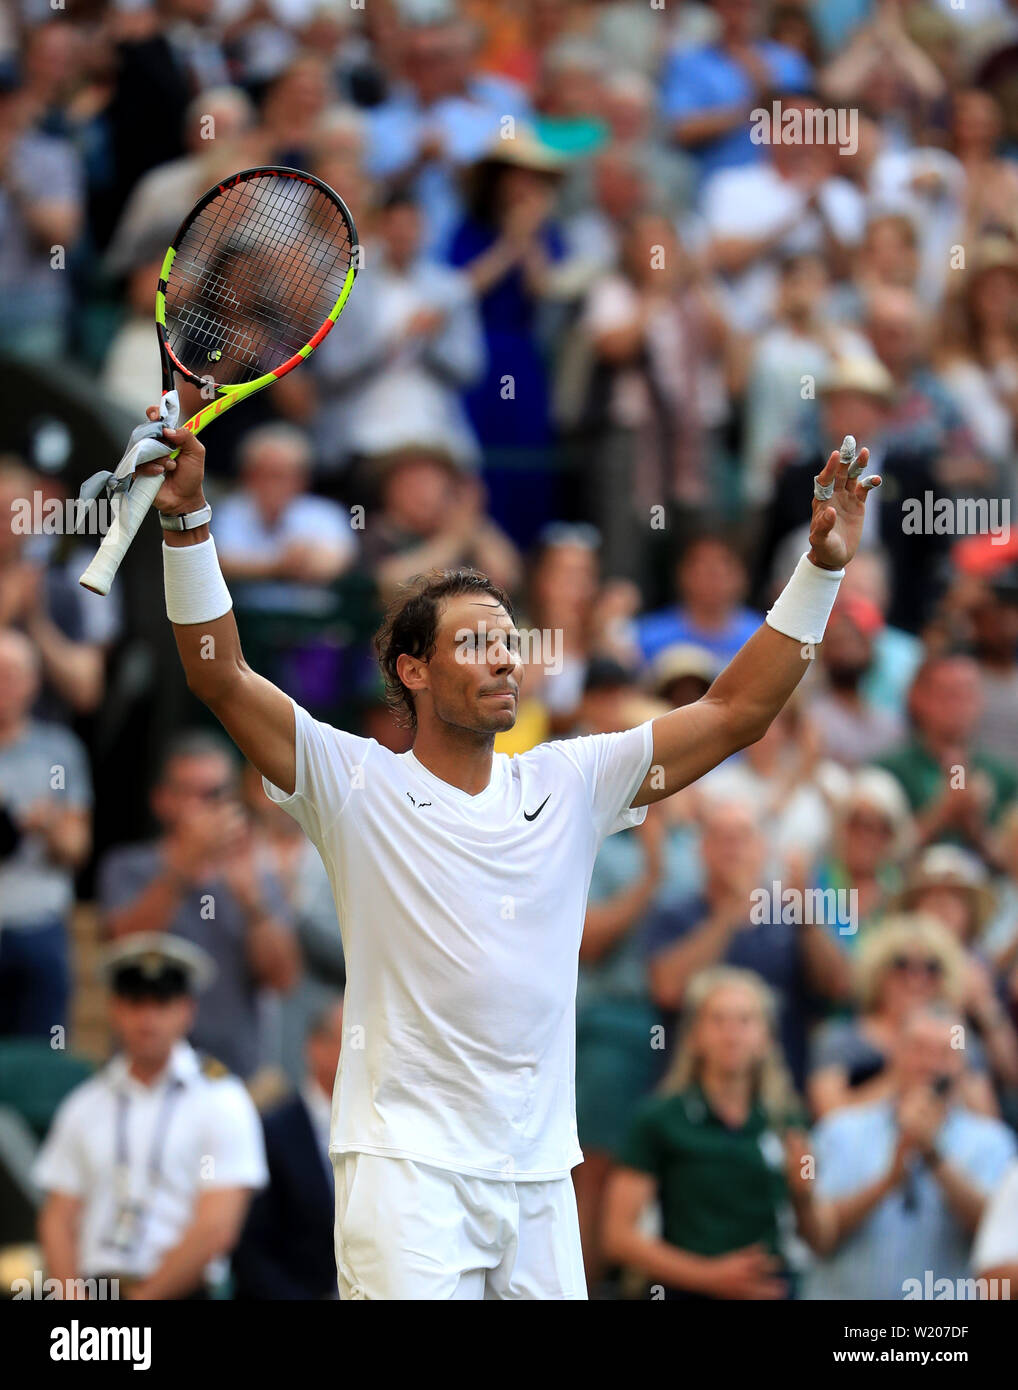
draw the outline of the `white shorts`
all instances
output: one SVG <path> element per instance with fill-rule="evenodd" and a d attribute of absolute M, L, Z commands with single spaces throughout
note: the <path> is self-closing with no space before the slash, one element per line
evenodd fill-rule
<path fill-rule="evenodd" d="M 582 1300 L 587 1298 L 574 1190 L 570 1178 L 517 1183 L 471 1177 L 408 1160 L 361 1153 L 333 1154 L 336 1192 L 335 1246 L 340 1298 L 347 1300 L 480 1300 L 485 1299 Z"/>

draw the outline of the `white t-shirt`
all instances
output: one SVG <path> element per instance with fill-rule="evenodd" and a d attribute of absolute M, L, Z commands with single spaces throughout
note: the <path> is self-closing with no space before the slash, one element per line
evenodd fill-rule
<path fill-rule="evenodd" d="M 783 230 L 783 237 L 770 253 L 756 258 L 741 273 L 725 278 L 723 295 L 726 317 L 742 332 L 760 333 L 769 323 L 773 314 L 778 283 L 777 257 L 824 250 L 824 227 L 820 217 L 809 209 L 805 188 L 782 177 L 771 163 L 762 162 L 719 171 L 706 182 L 702 198 L 705 229 L 709 240 L 733 237 L 768 238 Z M 829 177 L 819 186 L 818 199 L 828 226 L 841 245 L 851 248 L 859 244 L 865 228 L 865 201 L 854 185 L 842 177 Z"/>
<path fill-rule="evenodd" d="M 582 1158 L 576 1135 L 574 1092 L 575 1008 L 578 956 L 592 866 L 605 836 L 643 821 L 647 810 L 629 807 L 651 764 L 653 739 L 649 722 L 627 732 L 546 743 L 515 757 L 495 753 L 490 783 L 474 797 L 431 774 L 415 758 L 317 722 L 296 703 L 296 788 L 290 797 L 263 778 L 266 794 L 295 817 L 318 848 L 332 883 L 347 965 L 343 1047 L 333 1100 L 331 1153 L 362 1152 L 407 1158 L 479 1177 L 540 1181 L 565 1176 Z"/>
<path fill-rule="evenodd" d="M 241 488 L 217 505 L 216 551 L 225 567 L 233 560 L 244 561 L 277 559 L 292 542 L 317 543 L 333 547 L 344 556 L 352 555 L 357 547 L 348 514 L 335 501 L 308 494 L 297 495 L 286 507 L 274 526 L 268 526 L 253 498 Z M 264 611 L 305 612 L 312 615 L 331 606 L 326 586 L 287 580 L 246 581 L 243 601 Z"/>

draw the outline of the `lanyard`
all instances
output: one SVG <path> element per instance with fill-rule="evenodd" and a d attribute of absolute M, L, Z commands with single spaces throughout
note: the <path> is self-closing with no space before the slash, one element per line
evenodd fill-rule
<path fill-rule="evenodd" d="M 173 1079 L 166 1086 L 153 1134 L 153 1139 L 147 1169 L 149 1180 L 153 1186 L 158 1183 L 161 1177 L 162 1160 L 169 1131 L 170 1122 L 176 1102 L 184 1088 L 180 1079 Z M 130 1098 L 126 1091 L 118 1090 L 117 1099 L 115 1171 L 117 1175 L 118 1198 L 125 1202 L 130 1198 L 130 1171 L 127 1130 L 127 1123 Z"/>

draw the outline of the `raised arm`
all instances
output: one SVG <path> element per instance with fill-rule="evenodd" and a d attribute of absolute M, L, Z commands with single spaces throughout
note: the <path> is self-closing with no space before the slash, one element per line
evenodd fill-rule
<path fill-rule="evenodd" d="M 814 496 L 809 553 L 757 632 L 748 640 L 700 700 L 662 716 L 653 722 L 654 748 L 652 767 L 632 804 L 637 807 L 667 797 L 697 779 L 734 752 L 760 739 L 802 678 L 819 645 L 839 584 L 840 573 L 854 554 L 861 538 L 866 494 L 881 482 L 879 477 L 861 479 L 870 453 L 864 447 L 856 460 L 847 440 L 841 451 L 833 451 L 815 483 L 818 495 L 834 485 L 830 497 Z"/>
<path fill-rule="evenodd" d="M 232 609 L 210 620 L 171 623 L 189 688 L 214 713 L 242 753 L 270 782 L 292 795 L 296 782 L 295 717 L 289 697 L 245 663 Z M 206 505 L 203 488 L 205 450 L 198 438 L 185 429 L 165 430 L 162 437 L 180 452 L 176 460 L 168 459 L 145 465 L 137 471 L 154 475 L 166 471 L 167 476 L 154 504 L 161 513 L 178 515 L 197 511 Z M 209 554 L 210 529 L 207 523 L 187 532 L 163 531 L 164 543 L 171 551 L 205 545 Z M 207 575 L 178 573 L 173 583 L 198 605 L 213 582 Z M 149 407 L 149 419 L 158 419 L 158 407 Z"/>

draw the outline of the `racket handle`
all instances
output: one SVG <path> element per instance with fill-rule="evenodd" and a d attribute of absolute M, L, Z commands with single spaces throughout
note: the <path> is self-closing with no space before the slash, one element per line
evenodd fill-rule
<path fill-rule="evenodd" d="M 95 555 L 79 579 L 80 585 L 102 596 L 108 594 L 114 578 L 133 539 L 165 480 L 165 476 L 161 474 L 156 476 L 136 475 L 126 494 L 122 494 L 111 524 Z"/>

